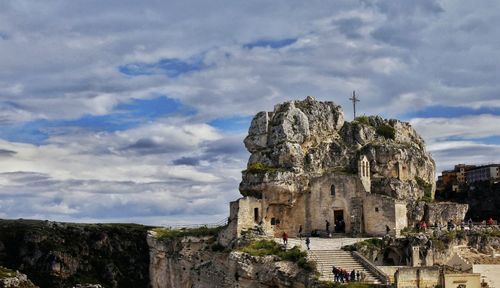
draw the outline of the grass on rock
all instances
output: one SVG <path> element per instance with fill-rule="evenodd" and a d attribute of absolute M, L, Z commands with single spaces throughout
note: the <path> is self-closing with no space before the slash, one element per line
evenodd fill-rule
<path fill-rule="evenodd" d="M 262 240 L 255 240 L 246 246 L 240 248 L 240 251 L 247 253 L 253 256 L 259 256 L 274 255 L 278 256 L 281 260 L 290 261 L 296 263 L 300 267 L 305 269 L 309 271 L 313 271 L 316 269 L 315 265 L 307 260 L 307 252 L 301 251 L 299 247 L 295 246 L 292 248 L 286 250 L 283 246 L 279 244 L 274 241 L 270 240 L 260 239 Z"/>
<path fill-rule="evenodd" d="M 1 266 L 0 267 L 0 279 L 5 278 L 15 277 L 16 276 L 16 272 L 14 271 Z"/>

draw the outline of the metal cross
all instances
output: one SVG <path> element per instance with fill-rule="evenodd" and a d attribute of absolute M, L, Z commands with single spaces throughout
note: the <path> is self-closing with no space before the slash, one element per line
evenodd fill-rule
<path fill-rule="evenodd" d="M 357 102 L 361 101 L 356 97 L 355 91 L 353 91 L 352 97 L 348 99 L 351 100 L 353 103 L 354 119 L 356 118 L 356 102 Z"/>

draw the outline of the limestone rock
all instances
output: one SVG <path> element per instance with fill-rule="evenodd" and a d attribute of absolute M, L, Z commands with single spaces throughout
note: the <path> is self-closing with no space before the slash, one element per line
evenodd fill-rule
<path fill-rule="evenodd" d="M 249 169 L 244 171 L 240 189 L 243 195 L 261 195 L 263 190 L 282 191 L 307 191 L 307 182 L 299 179 L 316 177 L 337 172 L 356 173 L 358 156 L 366 154 L 375 184 L 372 192 L 389 196 L 401 200 L 417 201 L 425 196 L 432 197 L 434 189 L 435 164 L 429 153 L 425 149 L 424 141 L 408 123 L 392 119 L 386 120 L 378 116 L 360 117 L 351 122 L 345 122 L 341 107 L 332 102 L 317 101 L 311 96 L 302 101 L 291 101 L 276 105 L 273 112 L 259 112 L 253 119 L 245 144 L 251 154 L 248 164 L 249 168 L 257 164 L 267 168 L 260 171 Z M 431 185 L 427 192 L 421 183 L 427 183 Z"/>
<path fill-rule="evenodd" d="M 212 237 L 189 237 L 170 239 L 158 239 L 154 232 L 148 234 L 148 242 L 150 246 L 150 276 L 152 288 L 183 287 L 275 287 L 294 287 L 298 288 L 313 287 L 314 281 L 311 273 L 299 268 L 297 264 L 287 261 L 280 261 L 279 257 L 271 255 L 260 257 L 255 257 L 239 251 L 212 251 L 209 246 L 213 244 Z"/>
<path fill-rule="evenodd" d="M 442 226 L 446 225 L 449 220 L 453 220 L 453 221 L 457 226 L 463 220 L 468 209 L 468 204 L 463 204 L 453 203 L 426 203 L 426 216 L 424 220 L 428 223 L 434 224 L 437 223 Z"/>

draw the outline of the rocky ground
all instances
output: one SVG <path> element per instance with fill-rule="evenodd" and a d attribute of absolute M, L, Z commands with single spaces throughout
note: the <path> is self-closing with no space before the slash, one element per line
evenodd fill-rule
<path fill-rule="evenodd" d="M 26 274 L 21 273 L 18 271 L 14 271 L 1 266 L 0 267 L 0 288 L 39 288 L 33 284 L 28 278 Z"/>
<path fill-rule="evenodd" d="M 478 251 L 477 249 L 468 247 L 462 247 L 457 250 L 457 251 L 462 258 L 466 259 L 469 263 L 474 264 L 500 264 L 500 254 L 499 256 L 495 256 L 490 254 L 485 254 Z"/>

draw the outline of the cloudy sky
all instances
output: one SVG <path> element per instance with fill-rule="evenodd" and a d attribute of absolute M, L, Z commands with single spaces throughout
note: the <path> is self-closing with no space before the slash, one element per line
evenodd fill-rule
<path fill-rule="evenodd" d="M 352 109 L 348 99 L 354 89 L 360 96 L 359 113 L 407 120 L 421 133 L 441 170 L 460 162 L 475 164 L 500 162 L 500 1 L 413 1 L 216 1 L 101 1 L 44 1 L 4 0 L 0 5 L 0 218 L 28 218 L 88 222 L 135 222 L 153 224 L 188 222 L 195 223 L 217 222 L 228 215 L 228 202 L 239 197 L 238 184 L 248 156 L 242 143 L 252 115 L 261 110 L 271 110 L 275 103 L 312 95 L 321 100 L 331 100 L 343 106 L 348 119 L 352 119 Z"/>

